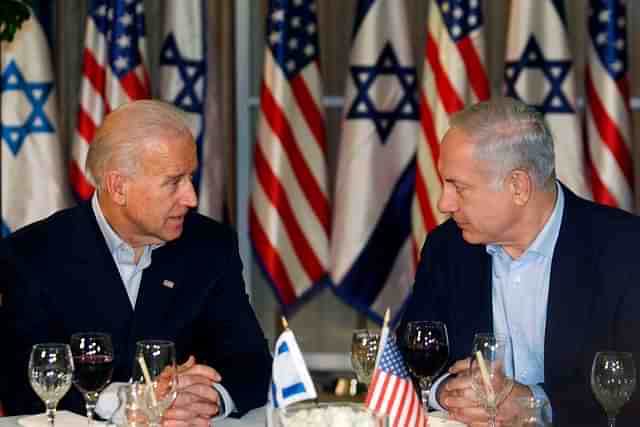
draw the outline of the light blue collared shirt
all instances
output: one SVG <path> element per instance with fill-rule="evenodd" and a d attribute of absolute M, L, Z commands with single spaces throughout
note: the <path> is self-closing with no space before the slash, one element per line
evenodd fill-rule
<path fill-rule="evenodd" d="M 534 241 L 520 257 L 513 259 L 500 245 L 487 245 L 486 249 L 492 258 L 492 291 L 494 332 L 510 337 L 515 371 L 513 376 L 519 383 L 529 386 L 535 397 L 549 400 L 540 384 L 544 383 L 544 357 L 547 308 L 552 259 L 561 224 L 564 207 L 564 196 L 561 187 L 557 184 L 557 200 L 553 211 L 549 219 Z"/>
<path fill-rule="evenodd" d="M 164 245 L 164 243 L 149 245 L 144 246 L 143 253 L 136 264 L 134 249 L 127 243 L 119 237 L 106 220 L 99 204 L 96 191 L 92 198 L 92 208 L 96 218 L 99 227 L 105 239 L 107 245 L 117 267 L 124 285 L 132 307 L 134 310 L 140 286 L 143 270 L 150 266 L 151 262 L 151 255 L 152 251 Z"/>
<path fill-rule="evenodd" d="M 557 197 L 555 205 L 550 217 L 539 234 L 523 254 L 517 259 L 511 258 L 501 246 L 489 244 L 485 247 L 492 259 L 492 292 L 494 332 L 510 337 L 513 354 L 516 381 L 529 387 L 536 398 L 549 399 L 540 384 L 544 383 L 544 351 L 548 295 L 553 254 L 559 233 L 564 209 L 564 195 L 561 186 L 556 182 Z M 433 385 L 430 396 L 430 406 L 441 410 L 445 409 L 436 400 L 437 388 L 448 375 L 443 375 Z"/>

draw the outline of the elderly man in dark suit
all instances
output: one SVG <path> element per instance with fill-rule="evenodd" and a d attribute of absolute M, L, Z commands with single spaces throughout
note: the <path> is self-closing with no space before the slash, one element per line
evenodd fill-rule
<path fill-rule="evenodd" d="M 448 410 L 451 417 L 472 425 L 484 425 L 488 417 L 470 388 L 469 359 L 474 333 L 493 332 L 507 335 L 512 341 L 516 385 L 498 410 L 498 420 L 508 420 L 516 410 L 515 397 L 534 396 L 548 399 L 554 426 L 603 426 L 606 422 L 604 411 L 590 390 L 590 368 L 596 351 L 613 350 L 633 352 L 636 363 L 640 362 L 640 309 L 640 266 L 636 249 L 640 241 L 640 219 L 622 211 L 598 205 L 578 197 L 555 179 L 553 138 L 542 116 L 532 108 L 510 98 L 499 98 L 473 106 L 453 117 L 450 128 L 443 139 L 438 166 L 443 182 L 443 190 L 437 206 L 451 217 L 429 235 L 423 248 L 413 292 L 400 328 L 411 320 L 440 320 L 447 324 L 450 340 L 450 372 L 435 383 L 431 395 L 431 404 Z M 619 416 L 618 425 L 637 425 L 640 415 L 640 393 L 636 393 Z"/>
<path fill-rule="evenodd" d="M 83 331 L 97 331 L 111 334 L 115 350 L 113 381 L 126 381 L 130 378 L 136 340 L 156 338 L 174 340 L 179 361 L 195 356 L 181 370 L 178 396 L 172 408 L 164 416 L 164 426 L 208 425 L 214 415 L 240 414 L 265 403 L 271 369 L 271 357 L 261 329 L 247 298 L 241 273 L 242 267 L 234 234 L 228 227 L 192 211 L 198 201 L 191 179 L 197 165 L 196 146 L 192 135 L 179 111 L 166 103 L 146 100 L 124 105 L 107 116 L 89 149 L 86 165 L 98 188 L 91 201 L 58 213 L 16 232 L 0 243 L 0 257 L 7 266 L 1 277 L 9 291 L 5 299 L 6 337 L 2 351 L 8 359 L 0 369 L 10 388 L 5 407 L 10 413 L 43 411 L 38 398 L 30 389 L 27 378 L 27 361 L 30 347 L 37 342 L 68 342 L 71 334 Z M 83 413 L 81 394 L 73 389 L 59 405 Z"/>

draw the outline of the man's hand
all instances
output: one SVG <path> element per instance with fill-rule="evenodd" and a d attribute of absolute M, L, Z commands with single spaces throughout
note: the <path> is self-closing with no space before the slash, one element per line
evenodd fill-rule
<path fill-rule="evenodd" d="M 164 413 L 162 427 L 208 427 L 211 418 L 219 413 L 221 399 L 218 393 L 213 387 L 214 383 L 220 382 L 221 377 L 217 371 L 205 365 L 197 364 L 194 357 L 190 356 L 186 362 L 178 367 L 178 395 L 172 406 Z"/>
<path fill-rule="evenodd" d="M 489 418 L 488 414 L 476 397 L 475 393 L 471 387 L 470 359 L 468 358 L 456 362 L 448 372 L 457 376 L 448 378 L 438 389 L 438 402 L 448 410 L 450 419 L 459 421 L 471 427 L 487 426 Z M 496 419 L 497 425 L 508 425 L 518 413 L 518 407 L 515 398 L 532 396 L 531 390 L 527 386 L 514 382 L 513 388 L 508 396 L 499 404 Z"/>
<path fill-rule="evenodd" d="M 438 402 L 448 410 L 450 418 L 472 426 L 474 423 L 486 423 L 488 420 L 488 415 L 477 399 L 475 393 L 471 387 L 471 377 L 469 369 L 470 363 L 470 358 L 457 361 L 448 371 L 452 375 L 439 386 L 437 398 Z"/>

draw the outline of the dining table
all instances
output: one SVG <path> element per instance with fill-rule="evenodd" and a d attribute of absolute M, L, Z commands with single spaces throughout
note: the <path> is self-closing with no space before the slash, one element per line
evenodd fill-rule
<path fill-rule="evenodd" d="M 215 422 L 216 427 L 266 427 L 265 407 L 261 407 L 250 411 L 240 418 L 233 418 L 229 417 Z M 0 417 L 0 427 L 23 427 L 19 420 L 28 416 L 11 416 L 9 417 Z M 104 426 L 107 424 L 101 423 L 95 423 L 95 427 Z M 65 427 L 61 423 L 59 427 Z M 59 425 L 56 422 L 56 427 Z"/>

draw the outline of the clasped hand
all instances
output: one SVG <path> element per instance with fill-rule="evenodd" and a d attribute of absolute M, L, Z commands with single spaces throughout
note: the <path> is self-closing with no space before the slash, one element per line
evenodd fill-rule
<path fill-rule="evenodd" d="M 449 418 L 464 423 L 471 427 L 488 426 L 489 415 L 477 397 L 471 385 L 470 359 L 468 358 L 456 362 L 449 370 L 450 375 L 438 388 L 437 397 L 438 401 L 449 413 Z M 515 398 L 532 396 L 531 390 L 526 385 L 514 382 L 513 389 L 499 405 L 496 419 L 497 427 L 507 424 L 517 416 L 518 410 Z"/>
<path fill-rule="evenodd" d="M 211 417 L 219 414 L 221 397 L 212 384 L 221 382 L 221 375 L 214 369 L 205 365 L 197 364 L 194 357 L 190 356 L 186 362 L 178 367 L 178 391 L 177 396 L 173 404 L 163 415 L 162 427 L 208 427 Z"/>

